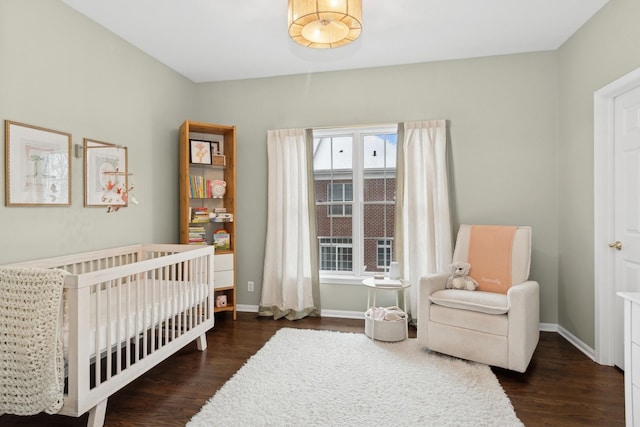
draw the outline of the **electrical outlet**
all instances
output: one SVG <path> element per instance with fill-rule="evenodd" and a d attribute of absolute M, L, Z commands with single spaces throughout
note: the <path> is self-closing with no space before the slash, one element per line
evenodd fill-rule
<path fill-rule="evenodd" d="M 253 292 L 254 290 L 254 282 L 252 281 L 248 281 L 248 290 L 249 292 Z"/>

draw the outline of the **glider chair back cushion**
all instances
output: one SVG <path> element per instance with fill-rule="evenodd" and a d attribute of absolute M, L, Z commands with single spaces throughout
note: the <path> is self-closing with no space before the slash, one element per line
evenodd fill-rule
<path fill-rule="evenodd" d="M 461 225 L 457 237 L 453 258 L 453 262 L 466 262 L 471 264 L 472 268 L 469 275 L 479 283 L 479 290 L 494 292 L 505 293 L 511 285 L 525 282 L 528 278 L 530 270 L 531 242 L 531 227 L 477 225 Z M 508 267 L 509 276 L 507 281 L 501 277 L 506 267 Z"/>
<path fill-rule="evenodd" d="M 477 291 L 445 289 L 449 273 L 422 277 L 419 284 L 418 319 L 418 340 L 431 350 L 474 361 L 517 371 L 524 372 L 527 368 L 539 339 L 539 286 L 537 282 L 528 280 L 531 255 L 531 228 L 524 226 L 460 225 L 452 262 L 467 262 L 472 265 L 469 275 L 479 283 Z"/>

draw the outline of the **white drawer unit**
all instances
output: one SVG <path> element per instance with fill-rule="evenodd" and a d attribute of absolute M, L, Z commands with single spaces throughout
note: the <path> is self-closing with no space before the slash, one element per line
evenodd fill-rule
<path fill-rule="evenodd" d="M 214 275 L 215 289 L 231 287 L 235 285 L 234 268 L 234 256 L 233 252 L 228 254 L 223 254 L 215 255 L 214 266 Z"/>
<path fill-rule="evenodd" d="M 215 312 L 232 312 L 234 320 L 236 319 L 236 298 L 235 275 L 235 254 L 226 252 L 219 254 L 215 254 L 214 259 L 214 280 L 215 302 Z"/>
<path fill-rule="evenodd" d="M 624 298 L 624 365 L 625 371 L 624 375 L 625 387 L 625 417 L 627 426 L 640 426 L 640 293 L 619 292 L 618 296 Z"/>

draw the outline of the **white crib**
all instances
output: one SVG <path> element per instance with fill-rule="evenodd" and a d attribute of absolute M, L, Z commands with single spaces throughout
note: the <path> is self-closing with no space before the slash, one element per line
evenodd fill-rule
<path fill-rule="evenodd" d="M 90 410 L 88 426 L 103 426 L 108 397 L 195 339 L 199 350 L 206 349 L 206 332 L 214 326 L 214 252 L 211 246 L 149 244 L 123 247 L 18 263 L 10 266 L 46 268 L 60 268 L 69 272 L 64 285 L 64 346 L 67 382 L 63 405 L 60 414 L 78 417 Z"/>

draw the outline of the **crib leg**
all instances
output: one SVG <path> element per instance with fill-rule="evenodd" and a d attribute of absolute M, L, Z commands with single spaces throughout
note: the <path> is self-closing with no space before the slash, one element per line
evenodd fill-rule
<path fill-rule="evenodd" d="M 207 346 L 206 334 L 203 334 L 199 336 L 196 341 L 197 343 L 197 347 L 199 351 L 203 351 L 206 350 Z"/>
<path fill-rule="evenodd" d="M 105 419 L 106 410 L 107 402 L 107 398 L 97 405 L 90 410 L 89 414 L 89 418 L 87 423 L 87 427 L 103 427 Z"/>

